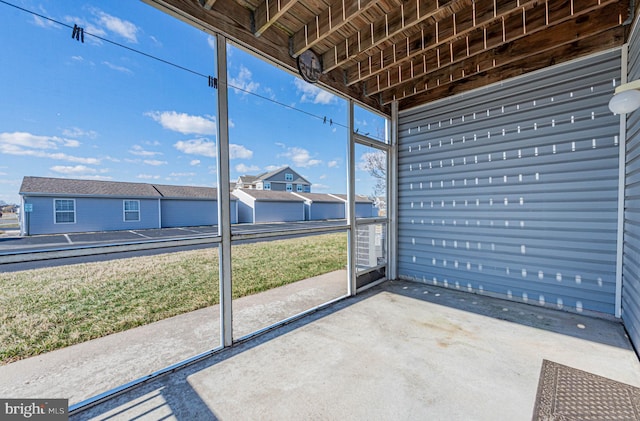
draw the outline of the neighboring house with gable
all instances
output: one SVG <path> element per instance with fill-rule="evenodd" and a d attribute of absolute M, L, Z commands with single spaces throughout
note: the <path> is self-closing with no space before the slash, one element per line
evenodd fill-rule
<path fill-rule="evenodd" d="M 311 183 L 288 166 L 274 170 L 260 174 L 256 176 L 248 175 L 241 175 L 235 185 L 235 189 L 248 189 L 296 192 L 311 192 Z"/>
<path fill-rule="evenodd" d="M 284 222 L 302 221 L 305 220 L 305 199 L 294 195 L 290 192 L 249 189 L 237 189 L 232 193 L 238 200 L 238 222 L 243 223 Z"/>
<path fill-rule="evenodd" d="M 59 233 L 126 230 L 189 226 L 212 225 L 218 224 L 217 197 L 217 189 L 205 187 L 177 186 L 142 183 L 86 180 L 25 176 L 20 189 L 22 212 L 20 224 L 21 235 L 53 234 Z M 237 223 L 237 200 L 231 198 L 231 223 Z"/>

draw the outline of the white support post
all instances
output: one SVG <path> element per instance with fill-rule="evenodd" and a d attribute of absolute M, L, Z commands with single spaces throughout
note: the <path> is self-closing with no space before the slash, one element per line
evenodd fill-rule
<path fill-rule="evenodd" d="M 398 219 L 398 102 L 394 101 L 391 105 L 392 106 L 391 121 L 391 143 L 388 155 L 387 187 L 388 193 L 387 215 L 388 221 L 388 268 L 387 279 L 392 280 L 397 278 L 397 257 Z"/>
<path fill-rule="evenodd" d="M 231 261 L 231 229 L 230 206 L 229 153 L 228 98 L 227 71 L 227 39 L 218 33 L 217 38 L 217 64 L 218 86 L 218 114 L 217 125 L 218 129 L 217 156 L 218 184 L 218 211 L 219 219 L 218 223 L 221 240 L 219 247 L 220 300 L 221 346 L 230 347 L 233 343 L 232 320 L 232 284 Z"/>
<path fill-rule="evenodd" d="M 354 104 L 353 100 L 349 100 L 348 109 L 348 137 L 347 160 L 347 179 L 348 183 L 347 194 L 347 221 L 349 226 L 348 235 L 348 265 L 347 269 L 348 277 L 348 295 L 352 296 L 356 294 L 356 253 L 357 239 L 355 209 L 355 149 L 354 122 Z"/>
<path fill-rule="evenodd" d="M 621 318 L 622 314 L 622 294 L 623 272 L 624 240 L 625 199 L 626 181 L 626 114 L 620 114 L 619 149 L 618 197 L 617 234 L 616 273 L 615 306 L 615 318 Z M 621 84 L 627 83 L 628 44 L 624 44 L 621 49 Z"/>

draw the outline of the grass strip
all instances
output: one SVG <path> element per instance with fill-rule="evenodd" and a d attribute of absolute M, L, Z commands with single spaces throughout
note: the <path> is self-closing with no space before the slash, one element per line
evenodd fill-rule
<path fill-rule="evenodd" d="M 218 248 L 199 250 L 80 264 L 0 274 L 0 365 L 143 325 L 219 303 Z M 232 246 L 233 298 L 239 298 L 343 268 L 346 264 L 346 236 L 343 232 L 290 239 L 236 245 Z"/>

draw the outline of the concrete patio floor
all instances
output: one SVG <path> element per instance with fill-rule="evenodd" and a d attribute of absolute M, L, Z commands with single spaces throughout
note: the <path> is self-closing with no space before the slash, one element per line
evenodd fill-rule
<path fill-rule="evenodd" d="M 185 420 L 408 420 L 531 420 L 542 361 L 546 359 L 635 386 L 640 386 L 640 364 L 620 323 L 404 281 L 390 281 L 287 325 L 220 352 L 199 362 L 149 382 L 72 416 L 72 420 L 166 419 Z"/>

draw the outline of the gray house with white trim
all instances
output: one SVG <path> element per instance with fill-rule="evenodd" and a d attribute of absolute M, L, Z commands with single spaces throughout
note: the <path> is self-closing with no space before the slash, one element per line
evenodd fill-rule
<path fill-rule="evenodd" d="M 84 180 L 26 176 L 23 180 L 20 192 L 23 212 L 20 224 L 21 235 L 55 234 L 60 233 L 125 230 L 208 225 L 218 224 L 217 205 L 217 192 L 216 188 L 183 186 L 158 185 L 142 183 Z M 237 222 L 237 201 L 232 199 L 231 206 L 232 223 Z"/>
<path fill-rule="evenodd" d="M 256 176 L 250 175 L 243 175 L 239 177 L 235 185 L 236 189 L 250 189 L 295 192 L 311 192 L 311 183 L 288 166 L 286 166 L 269 172 L 262 173 Z"/>

